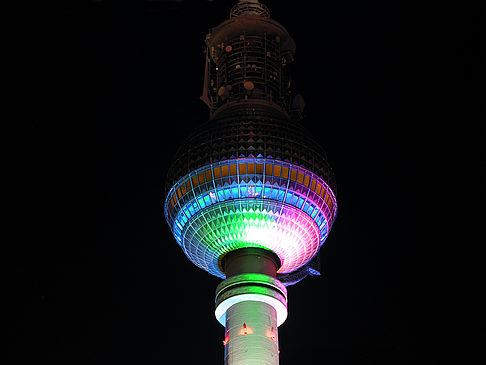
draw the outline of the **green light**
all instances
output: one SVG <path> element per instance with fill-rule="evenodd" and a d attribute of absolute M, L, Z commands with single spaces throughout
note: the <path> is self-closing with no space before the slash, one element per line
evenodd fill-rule
<path fill-rule="evenodd" d="M 223 276 L 217 264 L 219 259 L 229 252 L 240 248 L 251 247 L 257 247 L 271 250 L 279 256 L 282 264 L 279 273 L 291 272 L 306 263 L 319 249 L 319 230 L 312 217 L 294 207 L 260 200 L 244 200 L 242 201 L 232 201 L 208 207 L 189 220 L 183 232 L 181 245 L 185 253 L 198 266 L 218 276 Z"/>

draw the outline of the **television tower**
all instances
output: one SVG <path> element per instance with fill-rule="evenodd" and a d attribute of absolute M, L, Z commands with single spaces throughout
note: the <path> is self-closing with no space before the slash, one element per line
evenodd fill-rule
<path fill-rule="evenodd" d="M 195 130 L 178 151 L 168 173 L 164 213 L 175 239 L 191 262 L 211 274 L 226 279 L 216 288 L 215 317 L 225 328 L 224 341 L 224 363 L 228 365 L 275 365 L 279 363 L 278 328 L 287 318 L 287 286 L 296 283 L 309 274 L 318 275 L 318 252 L 328 235 L 337 214 L 335 178 L 323 151 L 299 122 L 304 105 L 302 96 L 291 96 L 290 65 L 294 59 L 295 43 L 283 26 L 271 18 L 268 8 L 257 0 L 241 0 L 230 10 L 230 18 L 211 30 L 206 37 L 206 59 L 202 99 L 210 109 L 210 120 Z"/>

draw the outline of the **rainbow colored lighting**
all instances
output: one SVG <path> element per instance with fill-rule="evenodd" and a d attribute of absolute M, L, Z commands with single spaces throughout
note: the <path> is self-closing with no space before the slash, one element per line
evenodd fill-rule
<path fill-rule="evenodd" d="M 269 249 L 278 255 L 281 261 L 280 273 L 290 273 L 300 268 L 313 258 L 325 240 L 335 218 L 337 207 L 334 193 L 322 178 L 303 168 L 284 161 L 260 158 L 241 158 L 217 162 L 204 166 L 185 176 L 176 183 L 169 192 L 165 204 L 165 214 L 177 241 L 192 262 L 215 276 L 225 278 L 220 266 L 220 259 L 228 252 L 245 247 L 259 247 Z"/>

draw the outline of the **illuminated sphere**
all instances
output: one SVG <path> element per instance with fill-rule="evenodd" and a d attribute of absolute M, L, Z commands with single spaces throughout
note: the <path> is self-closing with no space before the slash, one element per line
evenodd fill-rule
<path fill-rule="evenodd" d="M 337 212 L 334 175 L 326 160 L 324 152 L 300 123 L 291 121 L 277 108 L 240 103 L 219 113 L 211 120 L 193 132 L 176 154 L 175 160 L 169 170 L 167 192 L 164 209 L 166 218 L 174 236 L 188 258 L 197 266 L 218 277 L 226 278 L 221 266 L 221 260 L 227 253 L 240 248 L 257 247 L 271 250 L 279 257 L 281 264 L 278 275 L 292 273 L 305 265 L 316 255 L 329 233 Z"/>

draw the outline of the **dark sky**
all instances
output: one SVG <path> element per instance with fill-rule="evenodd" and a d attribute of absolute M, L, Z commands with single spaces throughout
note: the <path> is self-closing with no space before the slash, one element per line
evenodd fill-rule
<path fill-rule="evenodd" d="M 8 187 L 4 192 L 8 215 L 8 300 L 10 304 L 9 350 L 12 364 L 35 360 L 36 364 L 153 364 L 180 363 L 223 364 L 223 329 L 214 318 L 214 290 L 220 280 L 191 265 L 171 235 L 162 213 L 164 179 L 174 151 L 191 129 L 208 118 L 208 110 L 199 99 L 203 75 L 203 41 L 208 29 L 226 19 L 233 1 L 115 1 L 60 2 L 23 8 L 14 44 L 17 63 L 12 75 L 18 79 L 21 101 L 20 118 L 3 130 Z M 267 1 L 274 19 L 285 25 L 297 43 L 293 86 L 306 99 L 306 125 L 323 144 L 338 181 L 338 218 L 321 252 L 322 277 L 310 277 L 289 289 L 289 318 L 280 328 L 281 364 L 462 364 L 467 348 L 466 329 L 474 300 L 470 297 L 478 248 L 484 244 L 484 40 L 483 9 L 460 2 L 450 5 L 400 1 Z"/>

